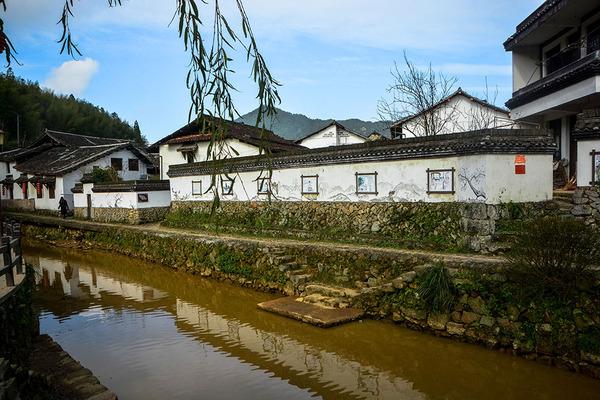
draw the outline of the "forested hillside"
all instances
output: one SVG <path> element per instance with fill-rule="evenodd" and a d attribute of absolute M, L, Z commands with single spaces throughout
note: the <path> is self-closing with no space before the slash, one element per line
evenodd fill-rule
<path fill-rule="evenodd" d="M 5 74 L 0 74 L 0 129 L 6 132 L 4 150 L 17 147 L 17 113 L 20 120 L 20 138 L 22 146 L 30 143 L 46 129 L 103 137 L 110 137 L 128 139 L 132 139 L 141 143 L 145 140 L 136 121 L 133 126 L 123 120 L 115 113 L 110 113 L 102 108 L 85 101 L 76 99 L 72 96 L 57 95 L 50 91 L 41 88 L 37 82 L 26 81 L 14 76 L 10 70 Z"/>
<path fill-rule="evenodd" d="M 273 120 L 267 122 L 267 128 L 271 130 L 275 133 L 289 140 L 297 140 L 322 128 L 333 120 L 313 119 L 301 114 L 296 114 L 278 109 L 277 114 Z M 389 122 L 379 122 L 365 121 L 357 119 L 348 119 L 344 120 L 336 120 L 341 124 L 350 130 L 360 134 L 367 135 L 375 131 L 389 137 Z M 254 125 L 256 121 L 256 109 L 238 119 L 240 121 L 250 125 Z"/>

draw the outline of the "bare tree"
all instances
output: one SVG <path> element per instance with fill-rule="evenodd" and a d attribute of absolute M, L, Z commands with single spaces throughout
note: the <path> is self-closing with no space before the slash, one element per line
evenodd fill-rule
<path fill-rule="evenodd" d="M 485 79 L 485 88 L 482 97 L 477 100 L 482 100 L 484 104 L 468 108 L 464 116 L 464 120 L 467 121 L 466 126 L 467 130 L 478 130 L 494 128 L 509 122 L 508 117 L 500 118 L 498 108 L 495 104 L 498 96 L 498 90 L 497 86 L 491 91 L 488 85 L 487 76 Z"/>
<path fill-rule="evenodd" d="M 397 123 L 406 120 L 411 123 L 404 124 L 404 129 L 415 136 L 432 136 L 448 131 L 448 126 L 456 120 L 458 110 L 450 105 L 441 108 L 441 104 L 453 92 L 458 78 L 434 71 L 431 65 L 424 69 L 419 69 L 409 60 L 405 51 L 404 56 L 404 68 L 400 69 L 396 62 L 394 68 L 391 72 L 394 81 L 387 89 L 390 99 L 380 99 L 378 103 L 378 113 L 381 121 L 393 121 Z"/>

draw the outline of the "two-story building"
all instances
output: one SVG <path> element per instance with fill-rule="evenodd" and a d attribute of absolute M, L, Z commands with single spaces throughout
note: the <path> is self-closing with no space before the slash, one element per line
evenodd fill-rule
<path fill-rule="evenodd" d="M 2 200 L 7 206 L 32 210 L 57 210 L 60 197 L 64 197 L 72 208 L 74 207 L 72 189 L 83 176 L 97 168 L 105 169 L 111 167 L 124 181 L 146 179 L 148 167 L 152 165 L 152 160 L 145 150 L 129 140 L 96 137 L 46 130 L 43 136 L 28 147 L 0 153 Z"/>
<path fill-rule="evenodd" d="M 558 148 L 554 158 L 568 160 L 568 172 L 571 177 L 577 177 L 578 186 L 587 186 L 593 180 L 591 176 L 596 167 L 600 167 L 600 156 L 596 159 L 595 152 L 600 150 L 600 125 L 597 117 L 600 107 L 600 2 L 589 0 L 547 0 L 515 28 L 516 32 L 504 42 L 505 50 L 512 52 L 513 66 L 513 96 L 506 104 L 514 119 L 535 123 L 553 131 Z"/>

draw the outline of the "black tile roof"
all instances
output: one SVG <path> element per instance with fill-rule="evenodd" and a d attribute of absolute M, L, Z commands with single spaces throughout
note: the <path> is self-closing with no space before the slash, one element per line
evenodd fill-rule
<path fill-rule="evenodd" d="M 275 152 L 287 151 L 297 149 L 302 147 L 273 133 L 272 131 L 236 122 L 222 120 L 211 116 L 205 115 L 198 121 L 197 119 L 193 121 L 153 144 L 149 147 L 149 151 L 154 152 L 158 152 L 158 147 L 162 144 L 169 142 L 174 143 L 191 143 L 211 140 L 212 131 L 224 124 L 226 130 L 225 137 L 234 138 L 246 143 L 259 147 L 264 140 L 269 147 L 271 152 Z M 199 123 L 204 124 L 204 129 L 202 127 Z"/>
<path fill-rule="evenodd" d="M 542 4 L 516 27 L 516 32 L 512 35 L 503 43 L 506 50 L 511 50 L 517 42 L 541 24 L 548 18 L 553 15 L 559 10 L 567 4 L 569 0 L 547 0 Z"/>
<path fill-rule="evenodd" d="M 533 129 L 487 129 L 483 130 L 443 135 L 381 141 L 369 141 L 359 144 L 311 149 L 307 149 L 274 155 L 270 157 L 262 156 L 243 157 L 226 160 L 223 166 L 223 173 L 261 170 L 270 168 L 277 169 L 297 168 L 311 166 L 397 160 L 431 157 L 441 157 L 476 154 L 512 154 L 516 153 L 539 154 L 552 154 L 556 146 L 552 137 L 548 131 Z M 171 165 L 167 173 L 169 177 L 208 175 L 214 173 L 214 164 L 210 162 L 200 162 L 196 163 Z"/>

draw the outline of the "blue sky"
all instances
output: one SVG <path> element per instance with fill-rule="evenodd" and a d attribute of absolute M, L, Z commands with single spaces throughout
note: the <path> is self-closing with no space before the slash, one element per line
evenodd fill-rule
<path fill-rule="evenodd" d="M 497 103 L 501 105 L 511 94 L 511 55 L 503 50 L 502 43 L 514 30 L 516 25 L 541 4 L 540 0 L 285 0 L 245 0 L 245 5 L 260 47 L 273 74 L 283 85 L 280 89 L 283 110 L 318 118 L 377 120 L 376 102 L 386 95 L 386 88 L 391 82 L 390 70 L 395 60 L 401 61 L 404 49 L 416 65 L 431 63 L 434 69 L 456 76 L 461 87 L 475 95 L 482 95 L 487 77 L 489 86 L 498 89 Z M 109 8 L 104 1 L 76 1 L 72 30 L 83 55 L 75 61 L 66 55 L 60 55 L 57 40 L 60 34 L 59 20 L 62 0 L 8 0 L 5 27 L 17 48 L 22 66 L 13 65 L 14 74 L 35 81 L 59 93 L 74 94 L 119 115 L 130 122 L 139 121 L 142 131 L 152 142 L 186 124 L 190 100 L 185 84 L 188 57 L 177 35 L 175 26 L 168 26 L 174 11 L 175 0 L 123 0 L 123 7 Z M 245 113 L 257 107 L 256 88 L 250 78 L 250 67 L 244 63 L 241 54 L 234 54 L 235 84 L 239 91 L 234 98 L 239 111 Z M 220 0 L 233 26 L 239 21 L 232 7 L 234 0 Z M 204 6 L 204 12 L 210 15 L 211 7 Z"/>

